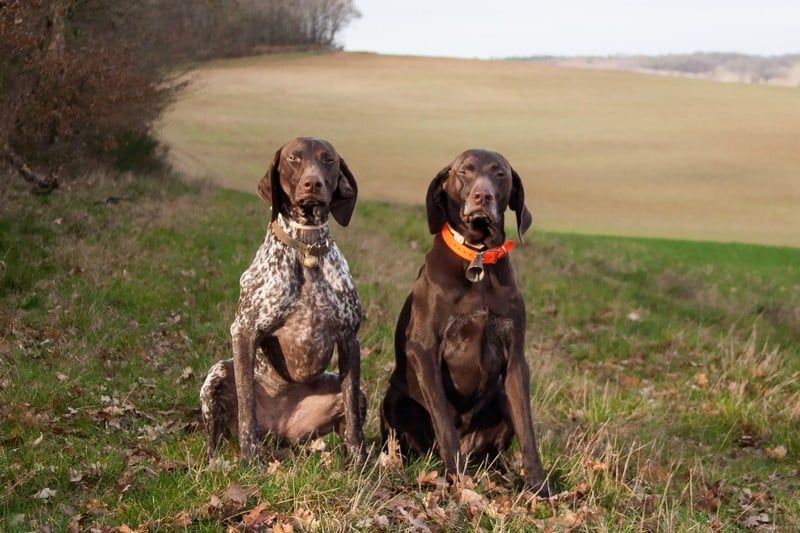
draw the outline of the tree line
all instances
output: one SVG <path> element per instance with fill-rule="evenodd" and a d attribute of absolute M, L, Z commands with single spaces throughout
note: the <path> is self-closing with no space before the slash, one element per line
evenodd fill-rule
<path fill-rule="evenodd" d="M 134 160 L 152 156 L 158 145 L 151 136 L 151 126 L 185 85 L 183 75 L 196 61 L 266 52 L 287 47 L 332 48 L 340 31 L 359 14 L 351 0 L 126 0 L 0 0 L 0 157 L 40 191 L 48 191 L 57 185 L 59 173 L 92 162 L 126 165 Z"/>

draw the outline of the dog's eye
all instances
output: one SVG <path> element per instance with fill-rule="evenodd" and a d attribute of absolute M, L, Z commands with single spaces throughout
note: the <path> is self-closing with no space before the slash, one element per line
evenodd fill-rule
<path fill-rule="evenodd" d="M 327 165 L 331 165 L 335 162 L 335 158 L 332 155 L 328 154 L 324 154 L 322 158 L 322 162 Z"/>
<path fill-rule="evenodd" d="M 500 170 L 496 172 L 496 176 L 501 178 L 506 176 L 506 173 L 504 171 Z"/>
<path fill-rule="evenodd" d="M 289 156 L 288 154 L 287 160 L 291 162 L 297 162 L 301 160 L 301 156 L 298 154 L 290 154 Z"/>

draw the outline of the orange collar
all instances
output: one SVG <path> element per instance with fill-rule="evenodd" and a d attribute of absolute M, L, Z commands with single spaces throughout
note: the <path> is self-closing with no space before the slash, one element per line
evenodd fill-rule
<path fill-rule="evenodd" d="M 512 249 L 516 246 L 516 242 L 512 241 L 506 241 L 503 245 L 481 251 L 463 243 L 463 237 L 455 232 L 448 224 L 445 224 L 441 231 L 442 238 L 449 249 L 454 253 L 463 259 L 469 262 L 473 262 L 480 253 L 483 264 L 493 264 L 503 257 L 509 254 Z"/>

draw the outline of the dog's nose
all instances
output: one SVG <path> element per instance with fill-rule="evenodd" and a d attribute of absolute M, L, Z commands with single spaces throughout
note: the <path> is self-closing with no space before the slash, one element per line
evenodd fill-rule
<path fill-rule="evenodd" d="M 472 193 L 472 197 L 475 205 L 486 205 L 490 204 L 493 199 L 493 195 L 491 191 L 487 188 L 476 188 Z"/>
<path fill-rule="evenodd" d="M 303 177 L 300 184 L 301 189 L 306 192 L 314 192 L 318 191 L 322 189 L 323 183 L 321 177 L 313 175 Z"/>

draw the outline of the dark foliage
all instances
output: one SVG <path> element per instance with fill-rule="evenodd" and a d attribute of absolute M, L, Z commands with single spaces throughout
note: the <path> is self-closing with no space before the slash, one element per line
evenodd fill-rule
<path fill-rule="evenodd" d="M 243 54 L 279 46 L 332 46 L 337 32 L 358 14 L 350 0 L 261 0 L 128 0 L 0 0 L 0 135 L 0 156 L 42 191 L 53 187 L 60 169 L 83 166 L 87 161 L 109 163 L 123 169 L 149 167 L 161 151 L 150 134 L 152 125 L 183 86 L 180 74 L 195 60 Z M 32 170 L 28 164 L 44 171 L 43 175 Z"/>

